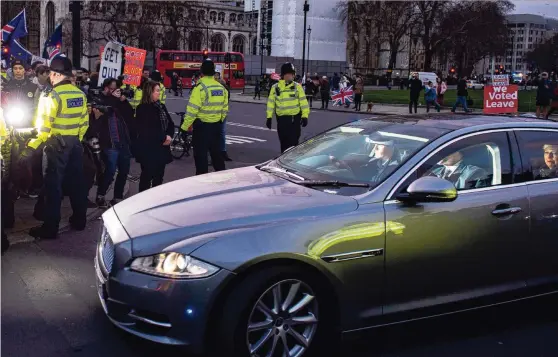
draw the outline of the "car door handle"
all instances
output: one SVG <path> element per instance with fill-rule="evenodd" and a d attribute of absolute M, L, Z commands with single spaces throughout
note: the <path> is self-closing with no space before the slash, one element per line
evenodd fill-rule
<path fill-rule="evenodd" d="M 496 209 L 492 211 L 492 214 L 496 216 L 508 215 L 520 213 L 523 210 L 519 207 L 509 207 L 511 208 Z"/>

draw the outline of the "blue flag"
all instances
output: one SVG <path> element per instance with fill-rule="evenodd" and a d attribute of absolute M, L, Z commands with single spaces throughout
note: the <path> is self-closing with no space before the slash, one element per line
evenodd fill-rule
<path fill-rule="evenodd" d="M 45 41 L 42 57 L 46 59 L 52 60 L 53 58 L 61 53 L 60 49 L 62 44 L 62 23 L 56 27 L 50 38 Z"/>
<path fill-rule="evenodd" d="M 7 42 L 11 42 L 9 41 L 15 40 L 28 34 L 26 23 L 26 18 L 25 7 L 20 13 L 4 26 L 2 28 L 2 41 Z"/>
<path fill-rule="evenodd" d="M 20 60 L 26 63 L 30 63 L 32 59 L 33 54 L 26 49 L 19 41 L 15 40 L 11 40 L 9 46 L 9 50 L 10 56 L 6 60 L 6 64 L 9 68 L 11 61 L 16 60 Z"/>

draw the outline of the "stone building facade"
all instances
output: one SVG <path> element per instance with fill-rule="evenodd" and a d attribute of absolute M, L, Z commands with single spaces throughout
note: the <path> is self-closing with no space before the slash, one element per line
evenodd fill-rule
<path fill-rule="evenodd" d="M 120 40 L 127 45 L 148 49 L 147 64 L 152 64 L 156 51 L 160 49 L 165 49 L 170 31 L 175 31 L 175 49 L 200 51 L 206 49 L 211 51 L 238 52 L 248 55 L 257 53 L 257 18 L 251 13 L 245 13 L 243 2 L 225 2 L 217 0 L 173 2 L 147 1 L 99 1 L 85 0 L 81 11 L 82 53 L 82 67 L 92 69 L 99 60 L 99 48 L 111 39 Z M 44 43 L 59 23 L 63 23 L 64 35 L 62 51 L 70 57 L 72 53 L 70 0 L 42 0 L 37 2 L 7 2 L 22 6 L 12 5 L 10 11 L 2 9 L 2 19 L 15 16 L 25 5 L 27 10 L 29 33 L 28 39 L 22 41 L 32 53 L 40 55 Z M 173 6 L 171 19 L 165 17 L 166 6 Z M 171 26 L 172 19 L 175 23 Z"/>

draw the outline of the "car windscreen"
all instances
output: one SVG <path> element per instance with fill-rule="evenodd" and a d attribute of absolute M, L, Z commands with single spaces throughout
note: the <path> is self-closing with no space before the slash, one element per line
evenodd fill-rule
<path fill-rule="evenodd" d="M 431 141 L 448 131 L 425 125 L 418 125 L 414 122 L 407 124 L 397 124 L 364 120 L 359 120 L 330 130 L 311 139 L 288 151 L 276 160 L 276 164 L 309 180 L 333 180 L 368 183 L 372 189 L 379 184 L 413 155 Z"/>

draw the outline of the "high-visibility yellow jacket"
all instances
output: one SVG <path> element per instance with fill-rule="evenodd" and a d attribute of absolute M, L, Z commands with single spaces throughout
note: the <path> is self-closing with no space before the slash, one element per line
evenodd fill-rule
<path fill-rule="evenodd" d="M 166 104 L 166 89 L 162 82 L 160 84 L 160 101 L 162 104 Z"/>
<path fill-rule="evenodd" d="M 185 119 L 181 129 L 187 131 L 197 118 L 203 122 L 212 123 L 222 121 L 226 118 L 229 108 L 229 103 L 226 88 L 212 77 L 207 76 L 201 78 L 193 90 L 187 105 Z"/>
<path fill-rule="evenodd" d="M 3 111 L 1 107 L 0 110 L 0 146 L 2 145 L 7 136 L 7 130 L 5 121 L 3 115 Z"/>
<path fill-rule="evenodd" d="M 274 113 L 278 116 L 287 116 L 296 115 L 301 112 L 301 118 L 308 118 L 310 111 L 308 103 L 303 89 L 301 85 L 293 81 L 293 82 L 287 85 L 284 80 L 280 80 L 277 84 L 273 85 L 269 93 L 267 104 L 267 110 L 266 112 L 267 118 L 272 118 Z"/>
<path fill-rule="evenodd" d="M 135 111 L 136 108 L 141 102 L 142 97 L 143 93 L 141 88 L 139 87 L 133 87 L 134 89 L 134 94 L 133 98 L 131 98 L 130 97 L 129 102 Z"/>
<path fill-rule="evenodd" d="M 47 96 L 42 96 L 40 100 L 35 121 L 35 126 L 38 131 L 38 135 L 36 139 L 32 139 L 29 143 L 29 147 L 36 149 L 52 135 L 75 136 L 82 140 L 89 126 L 89 120 L 86 97 L 84 93 L 74 86 L 68 81 L 64 81 L 54 86 Z"/>

